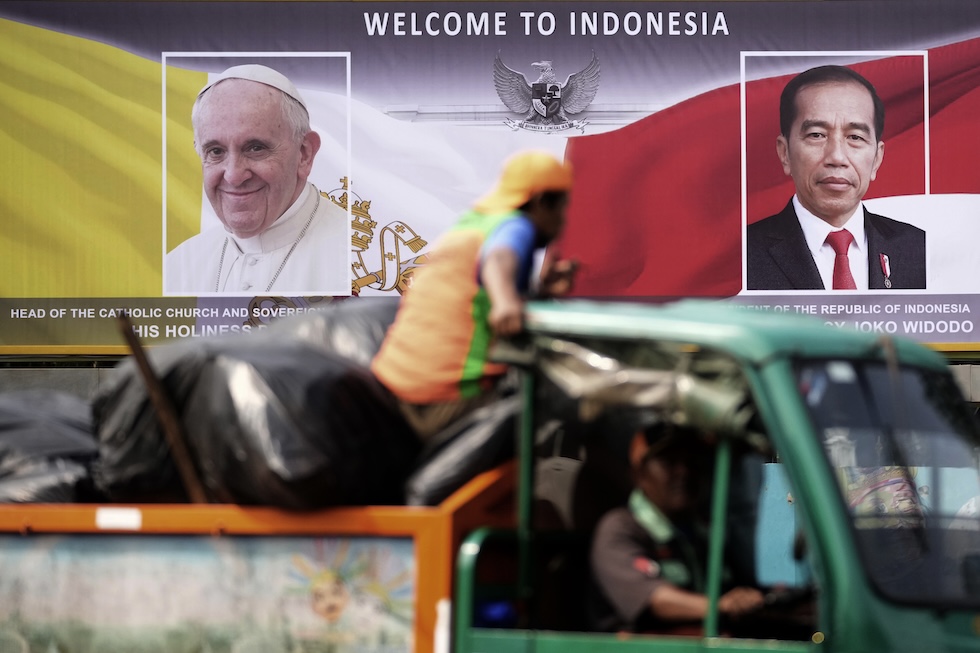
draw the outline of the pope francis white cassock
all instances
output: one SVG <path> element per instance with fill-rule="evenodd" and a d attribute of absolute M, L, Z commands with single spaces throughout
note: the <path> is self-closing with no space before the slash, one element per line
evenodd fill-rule
<path fill-rule="evenodd" d="M 244 65 L 229 68 L 201 91 L 192 112 L 196 149 L 201 157 L 205 192 L 221 223 L 181 243 L 167 255 L 165 291 L 169 294 L 208 295 L 350 295 L 350 227 L 348 214 L 307 180 L 320 144 L 320 136 L 310 129 L 307 108 L 294 85 L 285 76 L 263 65 Z"/>

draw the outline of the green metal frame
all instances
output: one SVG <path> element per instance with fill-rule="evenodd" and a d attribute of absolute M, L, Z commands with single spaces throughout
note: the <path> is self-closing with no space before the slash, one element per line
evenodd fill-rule
<path fill-rule="evenodd" d="M 485 544 L 493 538 L 518 539 L 517 531 L 483 527 L 470 534 L 462 544 L 457 558 L 454 600 L 454 653 L 594 653 L 611 649 L 619 653 L 635 653 L 655 651 L 659 653 L 684 653 L 714 649 L 734 651 L 784 653 L 801 653 L 812 649 L 812 645 L 805 643 L 711 637 L 704 638 L 645 635 L 605 634 L 518 629 L 498 629 L 473 627 L 472 610 L 477 597 L 476 566 Z"/>
<path fill-rule="evenodd" d="M 707 580 L 709 612 L 705 622 L 705 639 L 647 635 L 625 637 L 620 634 L 565 633 L 517 628 L 508 630 L 473 627 L 472 610 L 476 600 L 476 565 L 485 543 L 492 538 L 516 538 L 518 554 L 518 577 L 515 599 L 526 605 L 534 600 L 531 565 L 535 537 L 532 525 L 533 485 L 534 405 L 535 385 L 533 372 L 524 372 L 521 376 L 523 403 L 518 435 L 519 472 L 516 531 L 481 528 L 470 534 L 463 543 L 457 558 L 454 621 L 454 653 L 518 653 L 522 652 L 591 653 L 601 647 L 613 646 L 619 652 L 648 651 L 652 645 L 665 653 L 701 650 L 703 645 L 731 650 L 798 653 L 809 649 L 806 643 L 792 642 L 720 639 L 718 604 L 721 589 L 729 485 L 731 470 L 731 443 L 725 439 L 719 443 L 715 463 Z"/>
<path fill-rule="evenodd" d="M 704 624 L 704 636 L 710 638 L 719 636 L 719 617 L 718 604 L 721 588 L 729 482 L 731 470 L 731 444 L 726 438 L 719 442 L 716 454 L 711 517 L 711 527 L 709 545 L 707 575 L 707 595 L 710 603 Z"/>
<path fill-rule="evenodd" d="M 524 406 L 518 440 L 519 472 L 517 531 L 476 530 L 463 543 L 457 562 L 454 607 L 454 653 L 589 653 L 610 648 L 618 653 L 657 650 L 665 653 L 713 649 L 736 651 L 831 651 L 835 653 L 928 650 L 980 651 L 980 615 L 951 611 L 943 613 L 886 603 L 870 588 L 849 530 L 849 521 L 820 444 L 796 388 L 791 361 L 796 357 L 856 360 L 881 360 L 883 348 L 880 335 L 834 329 L 806 316 L 762 313 L 735 308 L 722 302 L 687 300 L 663 307 L 586 302 L 530 303 L 526 323 L 530 332 L 643 340 L 662 340 L 718 349 L 740 361 L 758 410 L 786 469 L 809 545 L 814 577 L 819 580 L 819 624 L 813 642 L 720 638 L 717 606 L 720 595 L 725 524 L 732 459 L 730 443 L 723 441 L 717 451 L 707 577 L 709 606 L 704 638 L 685 638 L 650 635 L 631 636 L 472 627 L 472 612 L 476 591 L 475 564 L 488 537 L 516 537 L 519 559 L 517 596 L 523 601 L 534 601 L 531 563 L 536 542 L 532 526 L 534 380 L 532 372 L 523 373 Z M 939 371 L 947 369 L 944 357 L 912 341 L 897 339 L 889 343 L 902 363 Z"/>

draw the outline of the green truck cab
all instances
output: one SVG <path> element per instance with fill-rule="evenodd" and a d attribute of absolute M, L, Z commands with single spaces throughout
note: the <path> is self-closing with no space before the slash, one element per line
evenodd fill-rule
<path fill-rule="evenodd" d="M 977 427 L 942 357 L 920 344 L 886 336 L 834 329 L 804 316 L 768 314 L 720 303 L 691 300 L 660 307 L 582 303 L 543 303 L 530 306 L 526 337 L 497 353 L 523 370 L 524 410 L 521 429 L 518 524 L 513 532 L 482 528 L 462 545 L 457 565 L 455 604 L 455 653 L 514 651 L 667 651 L 720 650 L 757 651 L 980 651 L 980 540 Z M 567 520 L 556 528 L 542 528 L 537 510 L 569 499 L 542 496 L 557 486 L 577 497 L 601 495 L 601 483 L 585 484 L 587 453 L 574 481 L 542 485 L 541 432 L 560 419 L 566 433 L 579 432 L 585 449 L 616 433 L 615 420 L 633 411 L 654 411 L 660 418 L 700 429 L 715 443 L 706 585 L 711 608 L 699 634 L 589 633 L 585 610 L 589 558 L 582 554 L 594 522 Z M 722 590 L 724 561 L 738 545 L 755 565 L 756 578 L 771 585 L 764 617 L 743 633 L 718 617 L 717 600 Z M 514 573 L 500 573 L 500 550 L 509 551 Z M 506 612 L 510 619 L 486 618 L 487 606 Z"/>

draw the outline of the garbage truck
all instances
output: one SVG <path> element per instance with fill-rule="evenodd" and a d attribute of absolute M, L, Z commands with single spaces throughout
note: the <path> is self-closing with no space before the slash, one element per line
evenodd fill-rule
<path fill-rule="evenodd" d="M 764 313 L 722 301 L 685 300 L 661 305 L 576 301 L 528 303 L 524 332 L 495 346 L 494 357 L 508 364 L 515 379 L 513 428 L 503 430 L 514 445 L 509 459 L 477 473 L 430 505 L 365 505 L 304 509 L 222 503 L 6 504 L 0 508 L 0 651 L 184 651 L 404 651 L 454 653 L 617 651 L 980 651 L 980 434 L 942 355 L 901 337 L 833 328 L 806 316 Z M 638 423 L 649 416 L 702 434 L 708 458 L 704 505 L 708 542 L 704 582 L 709 608 L 703 623 L 684 632 L 598 632 L 590 620 L 592 534 L 601 515 L 626 501 L 631 483 L 625 448 Z M 722 618 L 717 605 L 732 564 L 752 577 L 766 598 L 757 613 L 736 624 Z"/>

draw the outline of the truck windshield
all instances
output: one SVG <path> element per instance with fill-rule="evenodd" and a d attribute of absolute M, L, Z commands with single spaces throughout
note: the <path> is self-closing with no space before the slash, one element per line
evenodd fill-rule
<path fill-rule="evenodd" d="M 980 444 L 974 419 L 950 376 L 912 367 L 891 368 L 884 363 L 831 360 L 798 364 L 798 384 L 838 482 L 841 495 L 851 517 L 858 547 L 873 584 L 883 596 L 900 603 L 980 607 L 980 488 L 978 460 Z"/>

